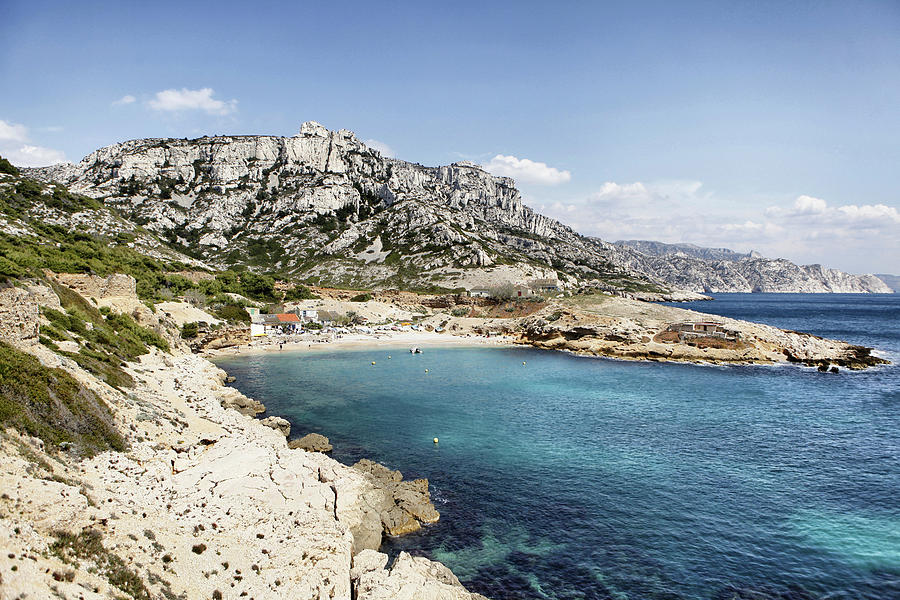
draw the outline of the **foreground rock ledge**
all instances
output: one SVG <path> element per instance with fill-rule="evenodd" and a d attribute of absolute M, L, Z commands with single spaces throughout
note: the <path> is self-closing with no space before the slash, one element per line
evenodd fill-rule
<path fill-rule="evenodd" d="M 105 552 L 116 557 L 142 581 L 152 598 L 316 598 L 320 599 L 439 598 L 464 600 L 482 597 L 468 593 L 442 564 L 405 555 L 386 570 L 387 557 L 376 552 L 384 526 L 380 509 L 386 505 L 415 507 L 422 497 L 421 483 L 405 481 L 414 489 L 387 490 L 392 486 L 359 469 L 348 467 L 322 454 L 288 449 L 283 432 L 221 405 L 226 397 L 248 406 L 222 385 L 226 374 L 197 355 L 148 354 L 129 369 L 137 385 L 125 394 L 111 389 L 64 358 L 38 345 L 25 348 L 48 366 L 60 366 L 103 397 L 113 409 L 120 429 L 127 435 L 131 449 L 122 453 L 106 452 L 78 463 L 63 453 L 58 460 L 43 457 L 39 444 L 10 430 L 0 433 L 0 559 L 0 598 L 110 598 L 124 595 L 99 573 L 91 559 L 63 560 L 51 550 L 60 531 L 100 539 Z"/>

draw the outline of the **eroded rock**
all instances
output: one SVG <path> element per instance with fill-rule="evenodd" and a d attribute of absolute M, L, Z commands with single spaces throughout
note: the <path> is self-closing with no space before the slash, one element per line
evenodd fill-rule
<path fill-rule="evenodd" d="M 292 449 L 302 449 L 311 452 L 315 452 L 326 453 L 332 451 L 332 446 L 326 436 L 316 433 L 310 433 L 300 438 L 289 442 L 288 446 Z"/>
<path fill-rule="evenodd" d="M 291 427 L 290 422 L 281 417 L 275 416 L 270 416 L 260 420 L 262 424 L 279 432 L 286 437 L 289 436 Z"/>

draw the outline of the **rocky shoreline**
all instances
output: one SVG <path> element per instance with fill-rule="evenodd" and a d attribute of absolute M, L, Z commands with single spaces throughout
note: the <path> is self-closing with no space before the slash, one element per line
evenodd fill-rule
<path fill-rule="evenodd" d="M 890 362 L 872 354 L 873 349 L 799 332 L 784 330 L 771 326 L 615 297 L 607 297 L 575 305 L 551 305 L 523 320 L 518 331 L 517 342 L 544 349 L 566 350 L 576 354 L 622 359 L 709 364 L 769 364 L 788 363 L 814 367 L 822 371 L 836 372 L 840 369 L 861 370 Z M 699 324 L 719 332 L 684 335 L 676 331 L 685 324 Z"/>
<path fill-rule="evenodd" d="M 71 453 L 67 444 L 49 448 L 42 440 L 9 428 L 0 434 L 0 600 L 36 598 L 96 599 L 114 597 L 185 599 L 276 597 L 360 600 L 402 597 L 469 600 L 484 598 L 468 592 L 444 565 L 403 553 L 390 564 L 387 555 L 378 552 L 384 535 L 401 535 L 440 518 L 429 498 L 427 480 L 404 481 L 400 473 L 365 460 L 350 468 L 321 453 L 289 448 L 281 419 L 257 420 L 263 405 L 224 385 L 226 373 L 182 346 L 168 353 L 155 349 L 122 367 L 134 381 L 132 388 L 114 389 L 64 356 L 36 342 L 37 327 L 24 333 L 16 326 L 4 337 L 18 350 L 37 358 L 45 368 L 63 370 L 106 403 L 126 445 L 123 451 L 106 451 L 85 459 Z"/>

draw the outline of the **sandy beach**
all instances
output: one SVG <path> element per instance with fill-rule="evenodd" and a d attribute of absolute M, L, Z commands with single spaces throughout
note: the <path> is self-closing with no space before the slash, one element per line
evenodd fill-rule
<path fill-rule="evenodd" d="M 456 335 L 441 333 L 409 331 L 380 331 L 372 334 L 356 333 L 339 335 L 332 338 L 325 335 L 299 341 L 287 341 L 281 342 L 276 338 L 259 340 L 249 344 L 205 351 L 201 354 L 208 357 L 248 355 L 272 352 L 313 352 L 343 349 L 355 349 L 379 347 L 401 349 L 456 346 L 461 347 L 490 346 L 515 346 L 513 339 L 507 336 L 483 336 L 474 334 Z"/>

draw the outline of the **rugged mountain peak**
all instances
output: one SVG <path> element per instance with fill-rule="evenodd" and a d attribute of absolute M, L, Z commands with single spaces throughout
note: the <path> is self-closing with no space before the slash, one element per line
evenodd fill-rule
<path fill-rule="evenodd" d="M 298 136 L 309 136 L 328 137 L 330 133 L 329 130 L 319 123 L 315 121 L 307 121 L 301 124 Z"/>
<path fill-rule="evenodd" d="M 525 207 L 513 179 L 493 176 L 474 162 L 460 161 L 446 166 L 430 167 L 382 156 L 347 130 L 332 131 L 314 121 L 306 121 L 295 136 L 209 136 L 196 139 L 152 138 L 122 142 L 94 151 L 78 163 L 25 171 L 31 176 L 64 182 L 74 191 L 100 199 L 146 229 L 168 239 L 175 249 L 218 266 L 242 265 L 311 279 L 314 283 L 364 287 L 482 287 L 506 282 L 525 284 L 535 279 L 555 279 L 560 287 L 586 283 L 627 290 L 657 290 L 659 286 L 692 291 L 883 291 L 887 289 L 877 278 L 862 279 L 817 267 L 798 267 L 786 261 L 770 261 L 724 249 L 707 249 L 692 245 L 637 241 L 613 244 L 579 235 L 570 228 Z"/>

